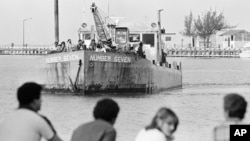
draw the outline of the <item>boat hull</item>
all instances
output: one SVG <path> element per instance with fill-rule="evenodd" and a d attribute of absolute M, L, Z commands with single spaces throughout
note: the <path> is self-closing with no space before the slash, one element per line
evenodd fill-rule
<path fill-rule="evenodd" d="M 42 68 L 44 76 L 44 85 L 47 90 L 58 90 L 78 92 L 83 94 L 94 93 L 107 93 L 134 92 L 152 93 L 158 91 L 182 86 L 182 76 L 181 65 L 173 64 L 171 68 L 166 64 L 157 65 L 146 59 L 140 57 L 136 54 L 116 53 L 108 53 L 89 51 L 77 51 L 75 52 L 69 52 L 52 54 L 46 55 L 43 59 L 46 65 Z"/>

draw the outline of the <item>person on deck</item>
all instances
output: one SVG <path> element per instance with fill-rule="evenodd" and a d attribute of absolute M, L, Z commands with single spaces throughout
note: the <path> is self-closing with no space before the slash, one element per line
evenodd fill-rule
<path fill-rule="evenodd" d="M 86 45 L 83 43 L 85 42 L 79 39 L 78 42 L 77 46 L 77 50 L 86 50 Z"/>
<path fill-rule="evenodd" d="M 82 50 L 86 50 L 87 48 L 87 47 L 84 41 L 82 41 Z"/>
<path fill-rule="evenodd" d="M 140 41 L 139 46 L 137 52 L 137 53 L 140 57 L 145 58 L 144 52 L 143 49 L 143 43 L 141 42 Z"/>
<path fill-rule="evenodd" d="M 82 49 L 82 39 L 81 41 L 79 38 L 78 43 L 76 47 L 76 49 L 77 51 Z"/>
<path fill-rule="evenodd" d="M 104 45 L 101 49 L 101 52 L 106 52 L 106 49 Z"/>
<path fill-rule="evenodd" d="M 51 48 L 50 47 L 51 50 L 47 53 L 49 54 L 58 53 L 59 49 L 59 46 L 57 41 L 55 41 Z"/>
<path fill-rule="evenodd" d="M 102 48 L 103 44 L 101 40 L 99 40 L 96 46 L 96 47 L 95 51 L 98 52 L 102 52 Z"/>
<path fill-rule="evenodd" d="M 38 112 L 41 108 L 41 94 L 42 86 L 33 82 L 28 82 L 19 87 L 17 91 L 17 98 L 19 103 L 19 107 L 13 111 L 8 115 L 5 118 L 1 123 L 0 126 L 0 141 L 41 141 L 42 138 L 48 141 L 62 141 L 57 135 L 56 131 L 49 120 L 44 116 L 38 113 Z"/>
<path fill-rule="evenodd" d="M 67 52 L 67 48 L 65 42 L 63 40 L 60 45 L 61 45 L 60 52 Z"/>
<path fill-rule="evenodd" d="M 94 39 L 92 39 L 90 44 L 89 47 L 90 50 L 95 50 L 96 48 L 96 44 Z"/>
<path fill-rule="evenodd" d="M 73 50 L 73 46 L 70 38 L 69 40 L 68 38 L 67 43 L 67 51 L 70 52 Z"/>
<path fill-rule="evenodd" d="M 53 50 L 58 50 L 58 43 L 59 42 L 55 41 Z"/>
<path fill-rule="evenodd" d="M 114 100 L 105 98 L 97 102 L 96 106 L 95 107 L 93 113 L 95 119 L 94 121 L 83 124 L 76 129 L 74 131 L 72 136 L 71 141 L 115 141 L 116 137 L 116 131 L 113 126 L 115 122 L 119 112 L 119 107 L 117 103 Z"/>
<path fill-rule="evenodd" d="M 244 124 L 244 121 L 243 121 L 245 114 L 247 110 L 247 103 L 245 99 L 240 95 L 236 93 L 230 93 L 232 94 L 227 94 L 224 98 L 224 111 L 225 121 L 223 122 L 219 125 L 215 127 L 213 133 L 214 141 L 230 141 L 230 125 L 239 124 Z"/>

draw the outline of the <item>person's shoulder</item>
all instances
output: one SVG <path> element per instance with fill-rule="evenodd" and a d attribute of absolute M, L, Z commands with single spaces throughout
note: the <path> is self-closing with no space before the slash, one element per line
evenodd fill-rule
<path fill-rule="evenodd" d="M 95 120 L 87 124 L 88 125 L 96 129 L 104 130 L 108 132 L 115 131 L 115 130 L 112 124 L 106 121 L 98 119 L 99 120 Z"/>
<path fill-rule="evenodd" d="M 220 124 L 216 125 L 213 129 L 215 133 L 221 130 L 226 130 L 228 127 L 229 129 L 230 123 L 226 122 L 221 122 Z"/>
<path fill-rule="evenodd" d="M 18 109 L 16 110 L 15 110 L 10 113 L 3 118 L 5 119 L 3 119 L 1 124 L 3 124 L 7 126 L 13 126 L 13 125 L 17 126 L 21 126 L 25 125 L 34 127 L 37 126 L 38 122 L 39 124 L 41 119 L 39 116 L 39 115 L 32 111 L 27 109 Z"/>
<path fill-rule="evenodd" d="M 26 109 L 18 109 L 14 111 L 11 116 L 17 116 L 17 114 L 19 118 L 23 117 L 37 119 L 39 118 L 38 114 L 33 111 Z"/>
<path fill-rule="evenodd" d="M 48 118 L 44 116 L 39 114 L 39 113 L 34 112 L 30 110 L 23 110 L 23 113 L 25 113 L 27 118 L 28 118 L 33 121 L 30 122 L 34 122 L 37 126 L 44 124 L 47 125 L 51 124 Z"/>
<path fill-rule="evenodd" d="M 103 120 L 95 120 L 84 124 L 81 126 L 79 127 L 82 129 L 86 128 L 96 130 L 108 132 L 115 132 L 115 130 L 113 126 L 111 126 L 113 125 Z"/>
<path fill-rule="evenodd" d="M 33 123 L 33 125 L 40 126 L 44 125 L 48 125 L 52 124 L 50 122 L 46 117 L 39 114 L 33 111 L 26 109 L 20 109 L 18 110 L 17 110 L 16 114 L 20 116 L 19 117 L 27 120 Z"/>
<path fill-rule="evenodd" d="M 147 131 L 144 127 L 144 129 L 141 129 L 137 135 L 137 136 L 135 140 L 136 141 L 144 141 L 142 140 L 146 141 L 153 140 L 162 141 L 166 141 L 166 137 L 165 136 L 162 132 L 157 129 L 148 129 Z"/>
<path fill-rule="evenodd" d="M 149 130 L 144 129 L 140 131 L 142 132 L 141 133 L 150 135 L 151 136 L 160 137 L 164 137 L 165 138 L 164 134 L 160 131 L 157 129 L 147 129 Z"/>
<path fill-rule="evenodd" d="M 78 126 L 74 131 L 75 132 L 83 130 L 88 129 L 92 126 L 93 122 L 92 120 L 91 122 L 83 123 Z"/>
<path fill-rule="evenodd" d="M 155 136 L 160 137 L 164 137 L 165 138 L 164 134 L 162 132 L 157 129 L 149 129 L 148 132 Z"/>
<path fill-rule="evenodd" d="M 95 120 L 92 122 L 96 124 L 103 125 L 113 127 L 111 123 L 107 122 L 108 121 L 97 119 L 99 120 Z"/>
<path fill-rule="evenodd" d="M 79 135 L 83 133 L 88 132 L 91 130 L 93 130 L 93 124 L 94 124 L 92 120 L 91 122 L 83 123 L 81 124 L 73 130 L 73 134 L 75 135 Z"/>
<path fill-rule="evenodd" d="M 84 123 L 77 127 L 76 130 L 78 129 L 85 128 L 91 128 L 95 127 L 104 128 L 102 127 L 110 128 L 114 129 L 114 127 L 109 123 L 103 120 L 95 120 L 93 121 L 89 121 L 91 122 Z"/>
<path fill-rule="evenodd" d="M 165 136 L 162 132 L 157 129 L 151 129 L 150 133 L 151 132 L 150 136 L 151 135 L 153 139 L 160 141 L 166 141 L 167 140 Z"/>
<path fill-rule="evenodd" d="M 229 127 L 230 129 L 229 125 L 230 126 L 228 123 L 224 122 L 214 127 L 211 137 L 208 138 L 212 141 L 213 140 L 225 140 L 225 141 L 229 140 L 229 135 L 230 137 L 229 132 Z"/>

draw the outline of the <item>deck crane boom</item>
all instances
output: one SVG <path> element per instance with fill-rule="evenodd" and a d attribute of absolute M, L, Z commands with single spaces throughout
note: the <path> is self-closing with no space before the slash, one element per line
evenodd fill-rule
<path fill-rule="evenodd" d="M 102 41 L 104 45 L 106 45 L 110 47 L 112 47 L 112 40 L 111 35 L 108 30 L 105 24 L 105 22 L 102 16 L 101 15 L 99 10 L 95 4 L 96 3 L 92 3 L 91 8 L 91 10 L 93 14 L 95 24 L 97 33 L 98 36 L 100 41 Z"/>

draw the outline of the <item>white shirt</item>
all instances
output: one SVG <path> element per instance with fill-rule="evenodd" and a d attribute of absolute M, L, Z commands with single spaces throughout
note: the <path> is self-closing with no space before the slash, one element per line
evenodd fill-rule
<path fill-rule="evenodd" d="M 40 141 L 42 137 L 43 138 L 47 140 L 51 139 L 54 135 L 54 133 L 51 128 L 45 120 L 40 116 L 34 112 L 30 110 L 26 109 L 19 109 L 14 111 L 14 112 L 10 114 L 1 122 L 0 127 L 0 141 Z"/>
<path fill-rule="evenodd" d="M 101 52 L 106 52 L 106 50 L 107 49 L 103 48 L 102 47 Z"/>
<path fill-rule="evenodd" d="M 162 132 L 157 129 L 152 129 L 146 130 L 145 128 L 141 130 L 137 135 L 134 141 L 167 141 L 166 137 L 165 136 Z"/>
<path fill-rule="evenodd" d="M 102 52 L 103 51 L 99 48 L 95 48 L 97 49 L 94 51 L 98 52 Z"/>
<path fill-rule="evenodd" d="M 53 45 L 48 48 L 51 50 L 58 50 L 58 47 L 60 46 L 55 47 L 57 46 Z"/>
<path fill-rule="evenodd" d="M 66 48 L 67 46 L 67 51 L 72 51 L 73 49 L 73 45 L 71 43 L 67 42 Z"/>

